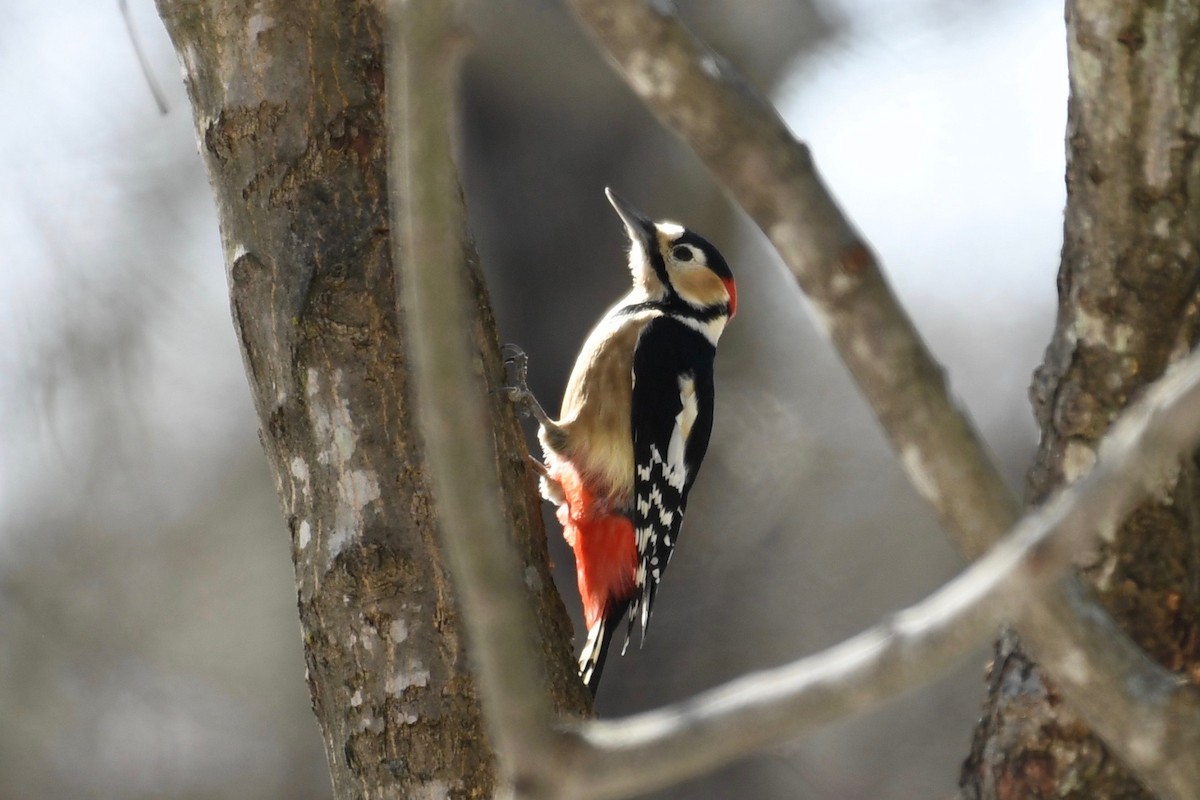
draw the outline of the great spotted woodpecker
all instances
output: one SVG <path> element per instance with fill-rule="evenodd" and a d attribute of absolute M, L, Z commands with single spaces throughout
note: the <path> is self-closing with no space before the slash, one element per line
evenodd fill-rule
<path fill-rule="evenodd" d="M 557 517 L 575 556 L 578 582 L 588 634 L 579 659 L 580 674 L 594 695 L 610 644 L 623 614 L 629 616 L 623 653 L 636 620 L 640 620 L 643 641 L 658 586 L 676 544 L 689 494 L 709 443 L 714 407 L 714 359 L 717 343 L 738 302 L 734 280 L 725 260 L 709 241 L 675 223 L 648 221 L 606 188 L 607 198 L 622 220 L 631 243 L 629 261 L 634 287 L 594 326 L 578 356 L 564 395 L 558 420 L 550 419 L 527 389 L 525 355 L 515 348 L 516 381 L 509 395 L 536 417 L 546 464 L 538 464 L 542 496 L 557 506 Z"/>

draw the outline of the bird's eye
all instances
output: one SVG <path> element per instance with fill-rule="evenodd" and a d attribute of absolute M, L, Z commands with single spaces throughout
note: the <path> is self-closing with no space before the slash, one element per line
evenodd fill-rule
<path fill-rule="evenodd" d="M 673 248 L 672 252 L 672 256 L 676 261 L 683 262 L 691 261 L 694 258 L 690 247 L 681 245 Z"/>

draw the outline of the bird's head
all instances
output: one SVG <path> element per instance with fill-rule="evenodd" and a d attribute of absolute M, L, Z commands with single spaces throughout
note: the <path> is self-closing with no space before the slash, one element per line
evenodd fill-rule
<path fill-rule="evenodd" d="M 629 262 L 635 290 L 644 293 L 650 302 L 680 302 L 702 318 L 733 317 L 736 311 L 737 297 L 735 282 L 727 262 L 710 242 L 692 231 L 672 222 L 653 222 L 637 212 L 610 189 L 605 189 L 606 196 L 624 224 L 631 243 Z"/>

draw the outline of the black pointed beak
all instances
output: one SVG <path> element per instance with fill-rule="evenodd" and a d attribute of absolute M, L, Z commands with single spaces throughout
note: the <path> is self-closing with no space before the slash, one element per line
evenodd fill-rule
<path fill-rule="evenodd" d="M 617 195 L 611 189 L 606 187 L 605 192 L 607 198 L 614 209 L 625 225 L 631 239 L 637 239 L 650 251 L 655 238 L 655 227 L 653 222 L 643 216 Z"/>

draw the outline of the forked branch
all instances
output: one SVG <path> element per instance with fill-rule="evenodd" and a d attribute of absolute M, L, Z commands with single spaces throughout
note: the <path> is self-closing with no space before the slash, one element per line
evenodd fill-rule
<path fill-rule="evenodd" d="M 618 720 L 587 722 L 578 733 L 591 748 L 583 761 L 584 771 L 573 778 L 590 797 L 619 797 L 679 781 L 824 722 L 834 720 L 924 683 L 989 637 L 1000 623 L 1011 620 L 1093 543 L 1099 532 L 1112 531 L 1145 493 L 1169 476 L 1177 456 L 1200 443 L 1200 354 L 1194 354 L 1158 382 L 1112 428 L 1101 445 L 1100 460 L 1090 474 L 1025 516 L 993 549 L 927 599 L 886 619 L 882 623 L 818 654 L 775 669 L 745 676 L 680 704 Z M 1138 746 L 1146 747 L 1145 736 L 1155 737 L 1150 750 L 1196 754 L 1200 732 L 1192 729 L 1179 743 L 1159 740 L 1162 708 L 1150 705 L 1125 722 L 1139 732 Z M 1091 667 L 1084 659 L 1077 668 L 1085 673 Z"/>
<path fill-rule="evenodd" d="M 773 107 L 681 24 L 670 3 L 639 0 L 569 0 L 578 18 L 645 104 L 692 149 L 770 239 L 811 300 L 817 316 L 879 418 L 913 484 L 937 512 L 945 528 L 968 557 L 977 557 L 1015 523 L 1020 509 L 966 415 L 952 402 L 941 367 L 934 361 L 881 274 L 873 255 L 825 188 L 804 145 L 795 139 Z M 1051 587 L 1018 623 L 1019 630 L 1073 708 L 1156 793 L 1164 797 L 1191 798 L 1200 784 L 1200 762 L 1191 751 L 1170 746 L 1200 731 L 1200 696 L 1146 656 L 1116 625 L 1077 578 L 1071 576 Z M 1146 749 L 1141 733 L 1149 708 L 1166 747 Z M 1075 669 L 1081 658 L 1088 669 Z"/>
<path fill-rule="evenodd" d="M 394 237 L 404 251 L 403 296 L 415 343 L 414 374 L 451 572 L 468 623 L 486 714 L 517 794 L 527 797 L 619 797 L 669 784 L 927 681 L 941 667 L 966 653 L 1034 599 L 1100 531 L 1111 530 L 1146 489 L 1146 477 L 1167 475 L 1170 461 L 1200 439 L 1200 356 L 1194 355 L 1157 385 L 1113 427 L 1092 474 L 1024 518 L 993 550 L 929 599 L 832 649 L 779 668 L 739 679 L 681 704 L 624 719 L 554 726 L 529 645 L 533 633 L 519 571 L 502 518 L 493 467 L 478 446 L 487 439 L 480 387 L 467 341 L 461 275 L 462 215 L 449 147 L 453 30 L 444 4 L 433 0 L 391 4 L 393 48 L 388 78 L 395 145 L 392 162 Z M 840 346 L 859 341 L 850 358 L 907 461 L 921 465 L 933 482 L 926 494 L 971 552 L 979 552 L 1015 519 L 1015 506 L 969 425 L 946 396 L 940 374 L 876 269 L 873 260 L 820 184 L 803 148 L 792 139 L 775 114 L 669 16 L 629 0 L 572 0 L 626 70 L 635 88 L 692 142 L 767 231 L 822 309 Z M 1173 797 L 1190 777 L 1176 756 L 1196 752 L 1197 710 L 1191 692 L 1161 696 L 1164 705 L 1138 705 L 1141 696 L 1116 698 L 1110 732 L 1153 721 L 1156 740 L 1147 748 L 1143 729 L 1131 749 L 1166 755 L 1166 764 L 1134 761 Z M 1103 669 L 1084 648 L 1077 682 L 1088 683 Z M 1062 622 L 1055 617 L 1038 630 L 1046 637 Z M 1175 741 L 1157 738 L 1169 729 Z"/>

